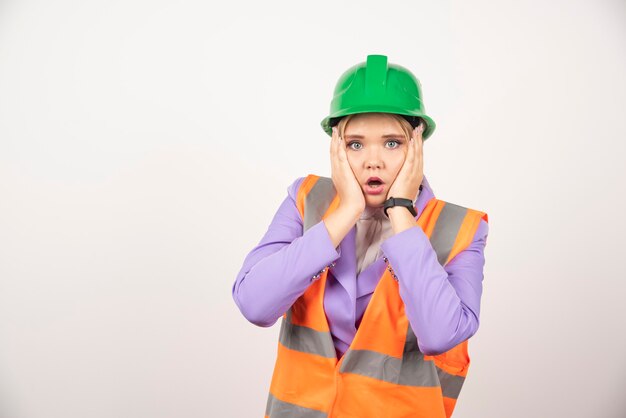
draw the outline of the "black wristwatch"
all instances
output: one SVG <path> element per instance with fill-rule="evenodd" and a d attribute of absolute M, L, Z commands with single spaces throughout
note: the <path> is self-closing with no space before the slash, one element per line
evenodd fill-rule
<path fill-rule="evenodd" d="M 397 198 L 391 197 L 384 202 L 384 213 L 388 218 L 387 209 L 396 206 L 403 206 L 407 208 L 414 217 L 417 216 L 413 203 L 410 199 L 402 198 Z"/>

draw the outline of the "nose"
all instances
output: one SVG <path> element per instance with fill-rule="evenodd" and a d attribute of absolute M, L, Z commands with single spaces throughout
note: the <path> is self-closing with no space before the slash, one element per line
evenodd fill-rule
<path fill-rule="evenodd" d="M 367 164 L 367 168 L 369 169 L 374 168 L 378 168 L 378 169 L 382 168 L 382 165 L 380 161 L 369 161 Z"/>
<path fill-rule="evenodd" d="M 367 157 L 366 160 L 366 168 L 382 168 L 383 166 L 383 162 L 380 156 L 380 153 L 376 152 L 370 152 Z"/>

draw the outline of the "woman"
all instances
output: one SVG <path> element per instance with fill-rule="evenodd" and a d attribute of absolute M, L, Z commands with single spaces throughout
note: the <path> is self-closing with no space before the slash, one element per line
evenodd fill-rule
<path fill-rule="evenodd" d="M 277 358 L 270 388 L 265 417 L 451 417 L 470 364 L 466 341 L 478 330 L 488 214 L 436 199 L 423 173 L 422 145 L 435 129 L 434 121 L 424 113 L 419 82 L 407 69 L 387 62 L 387 56 L 369 55 L 367 61 L 351 67 L 338 80 L 329 116 L 322 121 L 322 127 L 330 136 L 331 178 L 311 174 L 294 181 L 263 239 L 247 256 L 232 288 L 234 300 L 245 317 L 257 326 L 270 327 L 282 316 Z"/>

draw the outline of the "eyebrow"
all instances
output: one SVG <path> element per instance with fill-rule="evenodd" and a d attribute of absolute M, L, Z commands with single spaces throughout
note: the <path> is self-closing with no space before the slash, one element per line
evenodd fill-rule
<path fill-rule="evenodd" d="M 399 137 L 401 137 L 404 135 L 402 134 L 386 134 L 381 136 L 383 137 L 381 138 Z M 362 139 L 365 137 L 362 135 L 353 134 L 351 135 L 346 135 L 345 138 L 353 138 Z"/>

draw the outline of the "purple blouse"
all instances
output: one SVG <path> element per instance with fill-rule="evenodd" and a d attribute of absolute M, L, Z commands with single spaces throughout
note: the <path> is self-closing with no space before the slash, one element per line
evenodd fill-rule
<path fill-rule="evenodd" d="M 335 261 L 335 266 L 330 267 L 325 289 L 324 306 L 338 358 L 342 356 L 351 344 L 371 296 L 387 265 L 382 256 L 356 275 L 355 225 L 335 249 L 323 220 L 303 233 L 303 224 L 296 205 L 297 190 L 305 177 L 299 177 L 288 188 L 288 194 L 280 206 L 263 238 L 247 255 L 232 287 L 234 301 L 246 319 L 252 323 L 262 327 L 272 326 L 306 290 L 318 272 Z M 445 267 L 441 266 L 426 234 L 417 225 L 385 239 L 380 246 L 398 278 L 400 295 L 405 305 L 405 312 L 418 341 L 419 348 L 425 355 L 434 355 L 447 351 L 475 334 L 478 328 L 484 264 L 484 250 L 488 233 L 488 224 L 482 219 L 470 246 L 453 258 Z M 424 175 L 423 186 L 415 205 L 419 216 L 434 194 Z"/>

